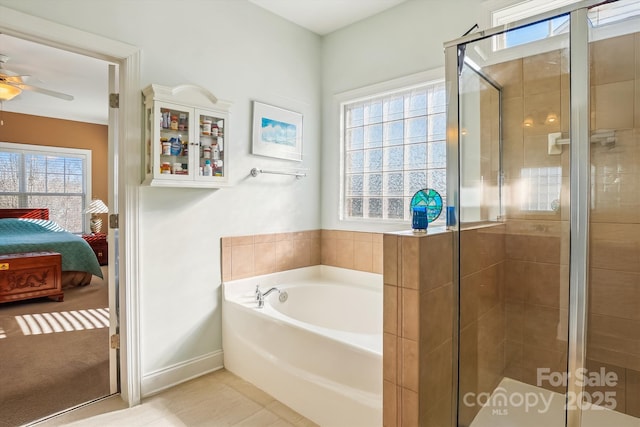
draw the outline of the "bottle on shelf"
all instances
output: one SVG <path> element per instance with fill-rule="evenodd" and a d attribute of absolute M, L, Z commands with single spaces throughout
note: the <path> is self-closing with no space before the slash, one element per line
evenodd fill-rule
<path fill-rule="evenodd" d="M 162 123 L 161 127 L 164 129 L 168 129 L 170 126 L 170 113 L 167 111 L 163 111 L 162 114 Z"/>
<path fill-rule="evenodd" d="M 208 160 L 205 160 L 205 163 L 203 171 L 203 175 L 206 176 L 212 176 L 213 171 L 212 166 L 210 160 L 206 159 Z"/>
<path fill-rule="evenodd" d="M 213 172 L 214 176 L 223 176 L 223 160 L 214 160 L 214 167 Z"/>
<path fill-rule="evenodd" d="M 170 155 L 171 153 L 171 142 L 165 139 L 164 137 L 164 141 L 161 137 L 162 155 Z"/>
<path fill-rule="evenodd" d="M 207 135 L 207 136 L 211 134 L 212 126 L 211 128 L 212 124 L 211 120 L 204 120 L 203 122 L 202 131 L 202 135 Z"/>
<path fill-rule="evenodd" d="M 161 163 L 160 168 L 161 174 L 171 174 L 171 166 L 170 162 L 162 162 L 162 165 Z"/>

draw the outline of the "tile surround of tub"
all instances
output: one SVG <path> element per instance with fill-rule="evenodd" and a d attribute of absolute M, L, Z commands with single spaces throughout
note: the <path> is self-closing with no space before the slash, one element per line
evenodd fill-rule
<path fill-rule="evenodd" d="M 382 233 L 373 233 L 330 230 L 311 230 L 307 231 L 241 236 L 225 237 L 221 239 L 222 252 L 221 263 L 223 281 L 234 280 L 320 264 L 381 274 L 383 269 L 382 244 Z"/>
<path fill-rule="evenodd" d="M 234 280 L 320 264 L 320 230 L 241 236 L 225 237 L 221 238 L 221 259 L 222 281 Z"/>
<path fill-rule="evenodd" d="M 383 244 L 382 233 L 359 232 L 335 230 L 322 230 L 321 235 L 321 264 L 350 269 L 375 273 L 382 274 L 382 268 L 383 258 L 382 254 Z"/>

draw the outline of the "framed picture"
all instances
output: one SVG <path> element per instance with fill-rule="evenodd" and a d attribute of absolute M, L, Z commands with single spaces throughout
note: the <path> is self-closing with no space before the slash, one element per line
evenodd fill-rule
<path fill-rule="evenodd" d="M 252 154 L 296 161 L 302 161 L 303 119 L 303 115 L 299 113 L 255 101 L 253 101 L 253 135 Z"/>

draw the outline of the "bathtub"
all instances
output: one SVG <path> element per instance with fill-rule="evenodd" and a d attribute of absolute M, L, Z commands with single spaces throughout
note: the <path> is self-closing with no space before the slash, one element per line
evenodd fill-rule
<path fill-rule="evenodd" d="M 313 266 L 223 283 L 222 321 L 224 361 L 226 369 L 247 380 L 304 416 L 324 427 L 376 427 L 382 425 L 382 332 L 383 290 L 382 275 L 326 266 Z M 256 284 L 264 292 L 274 286 L 287 294 L 286 302 L 280 302 L 280 294 L 273 292 L 265 298 L 264 308 L 258 308 L 255 299 Z"/>

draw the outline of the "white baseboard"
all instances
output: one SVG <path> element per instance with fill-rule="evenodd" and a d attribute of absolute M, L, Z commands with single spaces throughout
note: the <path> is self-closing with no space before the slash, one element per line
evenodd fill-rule
<path fill-rule="evenodd" d="M 141 397 L 148 397 L 179 384 L 211 372 L 223 368 L 223 351 L 221 350 L 177 364 L 143 375 L 141 386 Z"/>

